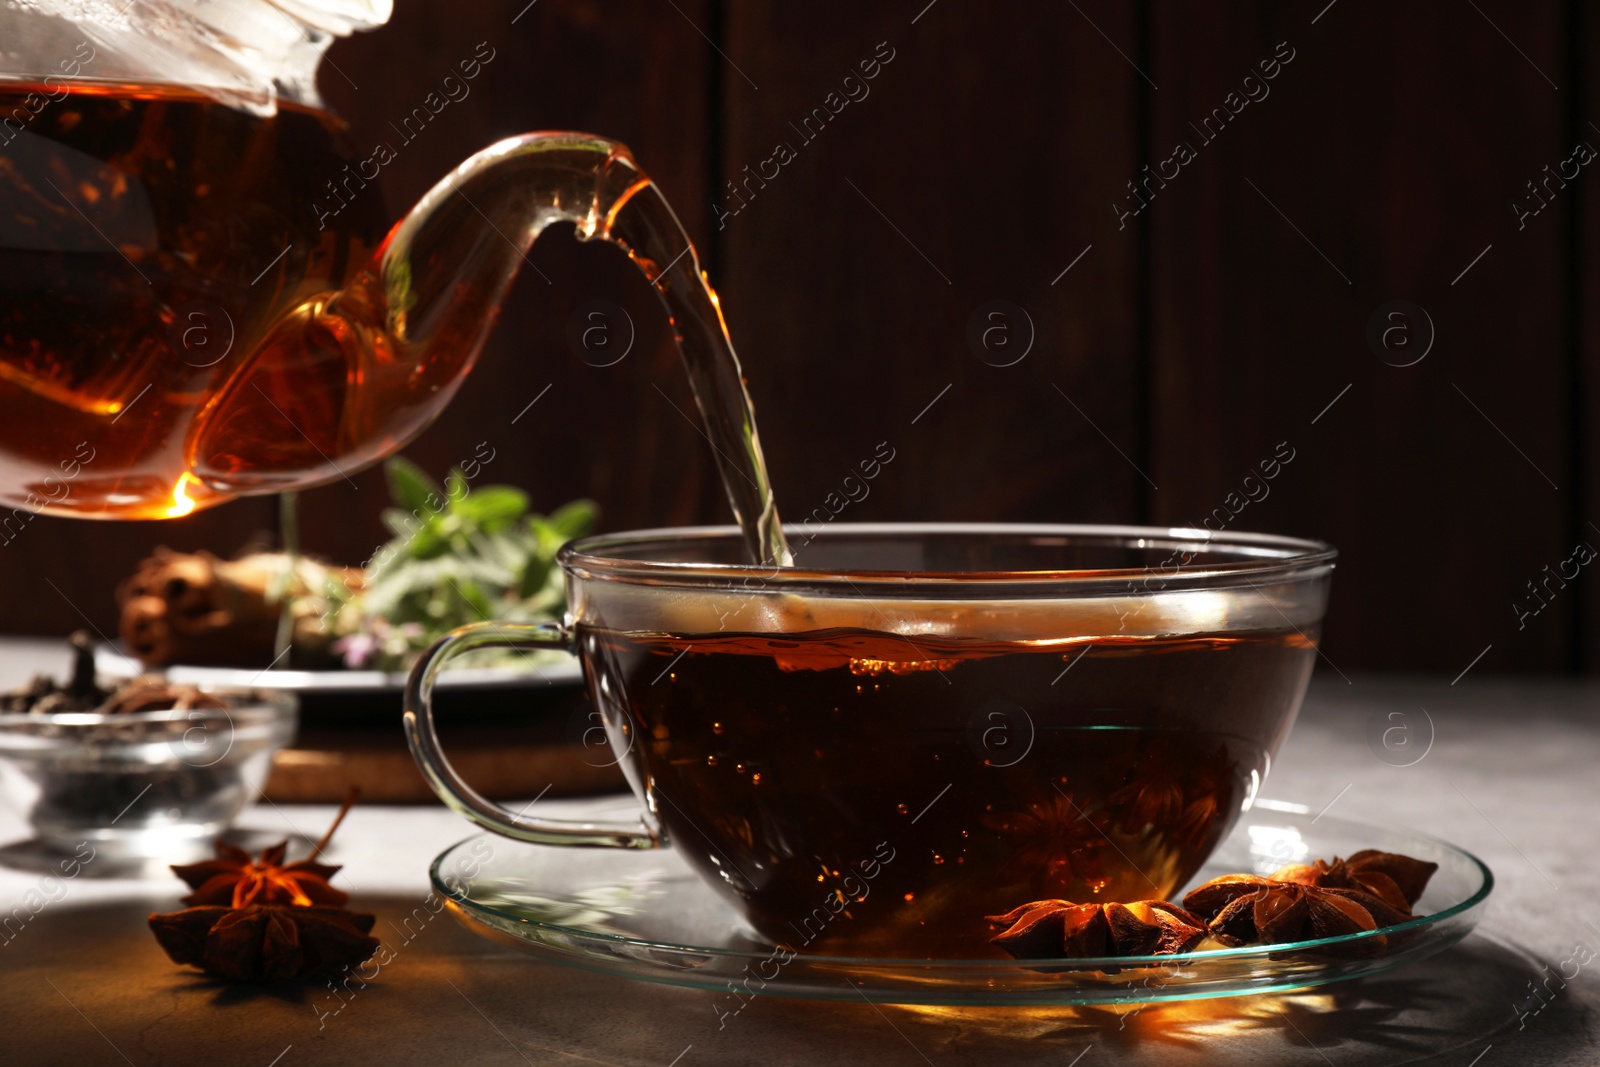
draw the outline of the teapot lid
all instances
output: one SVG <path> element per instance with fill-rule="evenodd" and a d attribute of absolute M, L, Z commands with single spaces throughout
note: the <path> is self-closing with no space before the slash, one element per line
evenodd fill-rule
<path fill-rule="evenodd" d="M 193 87 L 232 105 L 260 113 L 272 113 L 279 99 L 320 108 L 315 78 L 322 55 L 335 38 L 385 24 L 392 11 L 392 0 L 0 0 L 0 78 L 49 79 L 52 86 L 79 80 L 167 84 Z"/>

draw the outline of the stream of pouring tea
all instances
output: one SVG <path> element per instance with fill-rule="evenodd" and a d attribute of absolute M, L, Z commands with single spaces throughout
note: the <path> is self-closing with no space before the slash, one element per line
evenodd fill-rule
<path fill-rule="evenodd" d="M 672 209 L 653 182 L 641 175 L 640 181 L 619 199 L 598 235 L 620 244 L 653 283 L 666 307 L 729 501 L 753 560 L 779 566 L 793 566 L 793 558 L 781 526 L 742 369 L 721 312 L 719 300 L 700 267 L 695 248 Z"/>

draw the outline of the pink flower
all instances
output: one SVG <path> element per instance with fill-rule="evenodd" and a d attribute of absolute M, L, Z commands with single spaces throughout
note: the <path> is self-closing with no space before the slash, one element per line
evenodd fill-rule
<path fill-rule="evenodd" d="M 360 669 L 379 648 L 379 641 L 373 634 L 363 631 L 350 634 L 340 638 L 333 643 L 333 649 L 343 657 L 345 665 L 352 669 Z"/>

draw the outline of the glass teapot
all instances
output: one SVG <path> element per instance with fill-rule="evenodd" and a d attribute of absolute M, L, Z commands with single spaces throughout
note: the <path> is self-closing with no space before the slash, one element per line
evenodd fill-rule
<path fill-rule="evenodd" d="M 775 519 L 741 377 L 713 295 L 676 217 L 623 145 L 581 133 L 533 133 L 497 143 L 460 164 L 390 228 L 373 185 L 384 158 L 356 159 L 315 94 L 315 67 L 334 37 L 386 21 L 391 0 L 0 0 L 0 506 L 99 519 L 179 516 L 239 495 L 304 488 L 336 480 L 399 449 L 437 417 L 469 371 L 530 243 L 552 221 L 574 221 L 579 237 L 616 242 L 645 271 L 666 303 L 711 437 L 735 444 L 717 455 L 739 520 L 749 530 Z"/>

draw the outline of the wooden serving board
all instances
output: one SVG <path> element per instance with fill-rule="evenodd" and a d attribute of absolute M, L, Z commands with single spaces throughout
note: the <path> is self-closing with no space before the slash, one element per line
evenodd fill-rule
<path fill-rule="evenodd" d="M 363 801 L 378 803 L 434 803 L 438 801 L 416 766 L 400 731 L 304 729 L 293 747 L 276 752 L 264 793 L 273 803 L 339 803 L 353 786 L 359 787 Z M 464 727 L 448 732 L 444 744 L 452 764 L 473 787 L 490 798 L 507 800 L 535 796 L 547 789 L 550 796 L 584 795 L 627 788 L 616 766 L 597 766 L 594 752 L 557 740 L 529 740 L 525 729 Z"/>
<path fill-rule="evenodd" d="M 582 795 L 626 788 L 624 780 L 605 750 L 585 749 L 577 743 L 591 725 L 592 707 L 579 684 L 438 690 L 436 719 L 444 750 L 459 773 L 483 795 L 504 800 L 532 797 L 546 790 L 550 796 Z M 291 746 L 276 753 L 264 793 L 276 803 L 338 803 L 354 785 L 360 788 L 363 800 L 381 803 L 437 803 L 435 796 L 414 763 L 401 728 L 401 699 L 397 692 L 301 695 L 300 730 Z"/>

